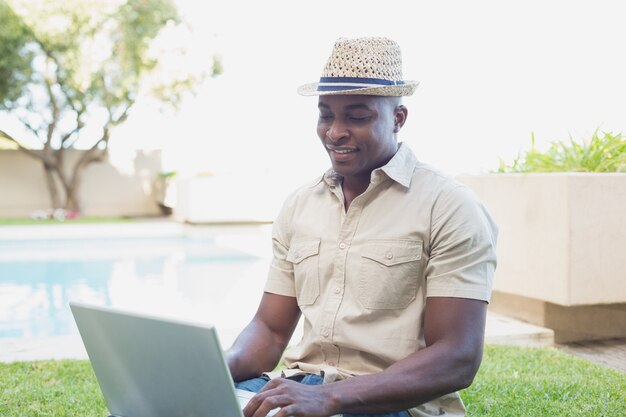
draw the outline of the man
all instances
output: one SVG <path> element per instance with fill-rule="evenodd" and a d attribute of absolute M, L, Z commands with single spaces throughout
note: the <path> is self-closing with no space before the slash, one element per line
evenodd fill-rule
<path fill-rule="evenodd" d="M 273 227 L 273 259 L 262 299 L 255 316 L 226 354 L 230 370 L 239 388 L 258 391 L 244 410 L 245 417 L 260 417 L 279 407 L 278 416 L 403 416 L 464 415 L 464 407 L 456 391 L 470 386 L 482 359 L 486 310 L 496 263 L 495 252 L 497 228 L 483 206 L 467 188 L 418 161 L 406 144 L 399 143 L 396 136 L 407 120 L 408 112 L 400 98 L 414 92 L 417 82 L 402 80 L 400 47 L 388 38 L 338 39 L 319 81 L 299 88 L 301 95 L 319 95 L 317 132 L 333 166 L 317 181 L 298 190 L 287 199 Z M 304 331 L 302 340 L 282 355 L 302 315 Z M 286 368 L 278 373 L 272 371 L 282 358 Z"/>

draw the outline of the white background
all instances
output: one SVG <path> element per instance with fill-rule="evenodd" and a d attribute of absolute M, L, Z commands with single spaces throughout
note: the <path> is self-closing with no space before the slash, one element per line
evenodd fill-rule
<path fill-rule="evenodd" d="M 327 166 L 326 156 L 315 135 L 316 97 L 300 97 L 295 90 L 300 84 L 316 81 L 337 37 L 346 36 L 391 36 L 402 46 L 405 78 L 421 81 L 416 94 L 404 100 L 411 114 L 399 138 L 411 145 L 421 159 L 452 174 L 482 172 L 498 168 L 499 157 L 510 163 L 520 150 L 529 148 L 533 131 L 539 145 L 545 148 L 550 141 L 589 138 L 595 129 L 626 133 L 626 3 L 619 1 L 537 1 L 331 1 L 327 0 L 303 2 L 271 1 L 208 2 L 179 0 L 181 8 L 198 32 L 198 47 L 216 48 L 222 56 L 226 74 L 215 82 L 217 88 L 186 114 L 190 129 L 171 141 L 191 144 L 205 149 L 199 157 L 208 170 L 243 169 L 248 166 L 307 171 L 311 176 Z"/>

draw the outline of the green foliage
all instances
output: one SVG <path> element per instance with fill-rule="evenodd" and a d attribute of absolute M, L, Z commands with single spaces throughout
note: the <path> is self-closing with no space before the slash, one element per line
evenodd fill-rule
<path fill-rule="evenodd" d="M 159 178 L 166 180 L 174 178 L 177 174 L 177 172 L 175 171 L 163 171 L 158 173 Z"/>
<path fill-rule="evenodd" d="M 487 345 L 481 367 L 472 386 L 460 393 L 471 417 L 581 416 L 626 416 L 626 376 L 618 371 L 610 370 L 551 348 L 522 348 L 492 345 Z M 9 364 L 0 364 L 0 415 L 15 417 L 107 416 L 107 410 L 90 365 L 88 361 L 65 360 L 54 361 L 21 362 Z"/>
<path fill-rule="evenodd" d="M 23 94 L 25 88 L 32 76 L 32 70 L 31 63 L 34 56 L 34 52 L 25 47 L 33 38 L 31 32 L 15 14 L 5 1 L 0 0 L 0 108 L 10 108 L 12 103 L 16 102 Z"/>
<path fill-rule="evenodd" d="M 89 122 L 89 111 L 96 114 L 98 106 L 109 114 L 108 120 L 114 124 L 121 122 L 128 108 L 133 104 L 142 88 L 142 78 L 157 68 L 158 58 L 149 54 L 149 47 L 166 26 L 180 21 L 172 0 L 135 0 L 102 2 L 85 0 L 0 0 L 0 42 L 1 48 L 0 73 L 10 75 L 2 78 L 4 86 L 0 88 L 0 109 L 19 109 L 24 121 L 28 121 L 37 133 L 44 133 L 52 123 L 58 132 L 61 124 L 67 124 L 70 131 Z M 23 111 L 40 112 L 46 110 L 43 120 Z M 181 84 L 180 80 L 165 80 L 163 84 L 174 82 Z M 39 134 L 41 140 L 46 141 L 45 135 Z"/>
<path fill-rule="evenodd" d="M 190 91 L 212 71 L 219 70 L 218 58 L 213 58 L 213 68 L 184 68 L 174 76 L 163 68 L 168 60 L 181 54 L 182 45 L 154 50 L 164 33 L 183 26 L 173 0 L 0 0 L 0 111 L 9 111 L 45 144 L 57 149 L 72 147 L 86 124 L 100 124 L 105 131 L 99 143 L 100 147 L 107 147 L 109 128 L 123 122 L 140 93 L 151 94 L 163 103 L 177 106 L 185 93 Z M 21 139 L 5 134 L 6 139 L 22 143 Z"/>
<path fill-rule="evenodd" d="M 114 43 L 114 55 L 120 56 L 129 72 L 140 73 L 144 68 L 151 69 L 157 65 L 157 59 L 146 57 L 149 45 L 148 40 L 155 38 L 162 27 L 170 21 L 178 22 L 179 18 L 174 5 L 168 0 L 130 0 L 119 8 L 119 34 L 113 33 Z"/>
<path fill-rule="evenodd" d="M 531 149 L 515 159 L 512 164 L 508 165 L 501 160 L 498 172 L 503 173 L 561 172 L 626 172 L 626 137 L 621 134 L 614 134 L 610 132 L 602 132 L 601 137 L 596 130 L 590 140 L 582 143 L 576 142 L 571 136 L 568 142 L 560 141 L 552 142 L 547 152 L 540 152 L 535 147 L 535 137 L 533 132 L 531 145 Z"/>
<path fill-rule="evenodd" d="M 173 0 L 0 0 L 0 110 L 23 126 L 25 132 L 38 140 L 45 152 L 35 152 L 26 139 L 0 125 L 0 138 L 3 148 L 9 143 L 43 163 L 53 208 L 63 207 L 71 211 L 80 212 L 78 193 L 79 178 L 86 165 L 105 159 L 112 130 L 125 121 L 139 96 L 149 96 L 176 110 L 187 92 L 192 92 L 205 77 L 222 71 L 217 58 L 211 57 L 212 63 L 204 68 L 187 64 L 183 59 L 186 45 L 171 46 L 173 30 L 184 29 Z M 77 147 L 88 149 L 72 167 L 62 155 L 65 149 Z"/>
<path fill-rule="evenodd" d="M 13 150 L 17 149 L 17 145 L 13 142 L 3 137 L 1 131 L 0 133 L 0 150 Z"/>

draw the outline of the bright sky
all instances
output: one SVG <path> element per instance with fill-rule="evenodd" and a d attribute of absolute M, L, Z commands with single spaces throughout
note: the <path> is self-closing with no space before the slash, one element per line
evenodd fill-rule
<path fill-rule="evenodd" d="M 405 100 L 410 116 L 399 138 L 413 147 L 419 158 L 452 174 L 481 172 L 497 168 L 500 156 L 509 163 L 519 151 L 529 146 L 532 131 L 540 145 L 555 140 L 588 138 L 595 129 L 626 133 L 626 54 L 624 24 L 626 8 L 620 1 L 564 1 L 532 0 L 521 2 L 479 0 L 374 2 L 369 0 L 320 0 L 307 3 L 275 0 L 214 2 L 179 0 L 180 7 L 197 32 L 197 43 L 188 47 L 220 51 L 226 74 L 215 80 L 181 116 L 182 122 L 172 122 L 172 133 L 165 143 L 167 151 L 182 144 L 189 151 L 172 158 L 172 163 L 217 172 L 251 169 L 287 170 L 313 176 L 329 164 L 315 134 L 316 98 L 299 96 L 295 91 L 298 85 L 317 80 L 336 38 L 344 36 L 383 35 L 396 39 L 402 47 L 405 78 L 421 81 L 416 93 Z"/>
<path fill-rule="evenodd" d="M 409 144 L 421 159 L 451 174 L 478 173 L 497 168 L 500 157 L 509 163 L 520 150 L 528 148 L 533 131 L 541 148 L 550 141 L 587 138 L 597 129 L 626 133 L 626 34 L 624 27 L 626 7 L 622 1 L 532 0 L 514 2 L 491 0 L 462 0 L 374 2 L 370 0 L 262 1 L 223 1 L 177 0 L 181 10 L 196 32 L 187 44 L 193 54 L 205 56 L 217 51 L 222 57 L 225 74 L 209 82 L 195 99 L 189 101 L 177 117 L 165 117 L 150 108 L 138 108 L 112 138 L 112 148 L 164 146 L 166 168 L 190 174 L 202 171 L 221 173 L 274 172 L 310 179 L 328 167 L 327 157 L 315 134 L 316 97 L 300 97 L 295 91 L 299 85 L 317 80 L 336 39 L 343 36 L 390 36 L 400 43 L 403 53 L 405 78 L 421 81 L 416 93 L 405 100 L 410 115 L 399 139 Z"/>

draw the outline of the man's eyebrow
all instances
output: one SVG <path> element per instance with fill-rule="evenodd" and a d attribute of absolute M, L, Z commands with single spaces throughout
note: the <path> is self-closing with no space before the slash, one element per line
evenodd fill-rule
<path fill-rule="evenodd" d="M 352 104 L 345 107 L 346 110 L 371 110 L 371 108 L 365 104 L 361 103 L 355 103 L 357 104 Z"/>
<path fill-rule="evenodd" d="M 368 105 L 361 103 L 354 103 L 356 104 L 351 104 L 344 107 L 344 110 L 360 110 L 358 109 L 367 110 L 371 110 L 371 109 Z M 318 108 L 328 109 L 331 107 L 330 106 L 324 103 L 319 103 Z"/>

